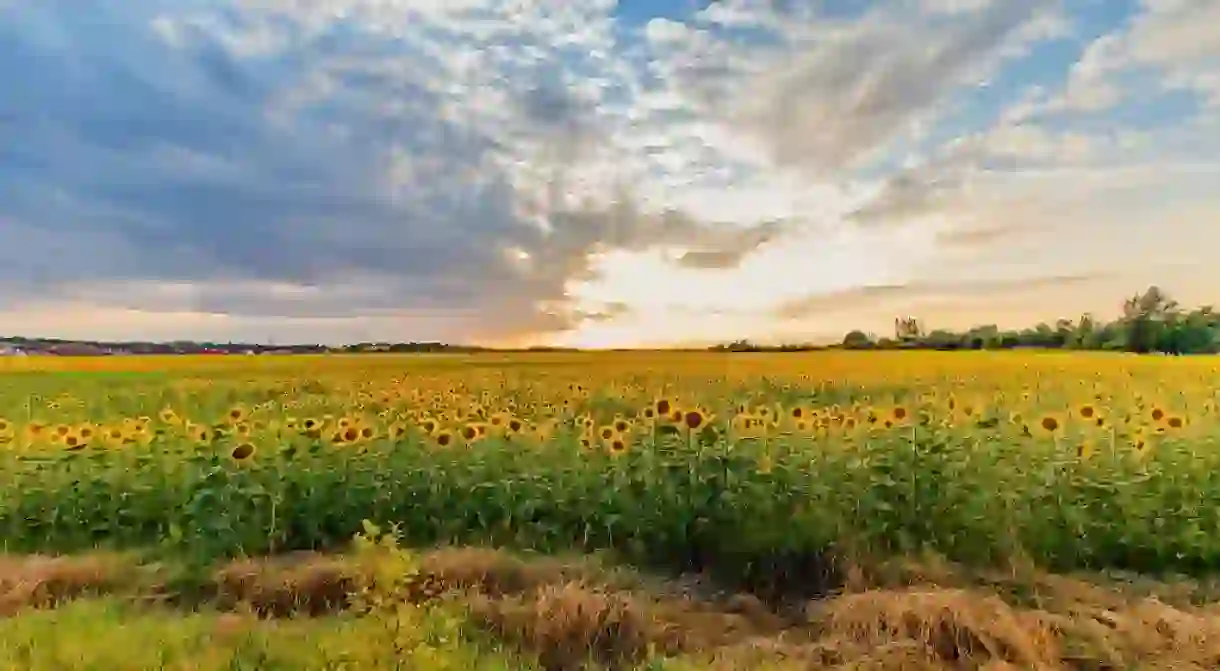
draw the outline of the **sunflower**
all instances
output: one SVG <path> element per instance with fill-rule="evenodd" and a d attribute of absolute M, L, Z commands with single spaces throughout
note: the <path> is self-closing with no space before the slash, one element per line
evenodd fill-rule
<path fill-rule="evenodd" d="M 436 446 L 443 448 L 453 446 L 455 439 L 453 432 L 447 429 L 440 429 L 433 434 L 433 441 Z"/>
<path fill-rule="evenodd" d="M 231 407 L 227 412 L 225 416 L 226 421 L 231 424 L 235 424 L 241 422 L 247 418 L 249 414 L 248 410 L 242 405 L 238 404 Z"/>
<path fill-rule="evenodd" d="M 702 428 L 707 424 L 709 418 L 700 408 L 694 408 L 683 412 L 681 419 L 682 424 L 690 431 L 697 431 Z"/>
<path fill-rule="evenodd" d="M 490 415 L 487 422 L 489 426 L 487 430 L 491 431 L 497 437 L 502 435 L 506 431 L 512 416 L 505 412 L 497 412 Z"/>
<path fill-rule="evenodd" d="M 605 443 L 606 449 L 611 456 L 617 457 L 626 454 L 629 450 L 629 446 L 625 437 L 620 435 L 613 438 Z"/>
<path fill-rule="evenodd" d="M 190 438 L 199 445 L 207 445 L 213 443 L 214 435 L 210 427 L 203 425 L 191 425 L 188 429 Z"/>
<path fill-rule="evenodd" d="M 26 424 L 23 430 L 27 442 L 34 443 L 47 438 L 49 433 L 47 425 L 43 422 L 35 420 Z"/>
<path fill-rule="evenodd" d="M 1086 422 L 1090 422 L 1096 418 L 1099 413 L 1096 407 L 1090 403 L 1083 403 L 1075 408 L 1074 413 L 1077 417 Z"/>
<path fill-rule="evenodd" d="M 888 418 L 894 425 L 900 425 L 905 423 L 910 420 L 911 414 L 910 409 L 904 405 L 900 404 L 896 404 L 889 409 Z"/>
<path fill-rule="evenodd" d="M 324 421 L 314 418 L 306 418 L 300 421 L 300 428 L 302 435 L 315 440 L 322 437 L 324 430 Z"/>
<path fill-rule="evenodd" d="M 1043 415 L 1034 423 L 1032 428 L 1043 435 L 1052 436 L 1058 436 L 1063 433 L 1065 426 L 1063 419 L 1055 413 L 1048 413 Z"/>
<path fill-rule="evenodd" d="M 431 436 L 435 434 L 439 428 L 439 424 L 434 418 L 425 418 L 420 421 L 418 425 L 423 432 L 428 435 Z"/>
<path fill-rule="evenodd" d="M 59 437 L 59 441 L 70 451 L 75 451 L 83 449 L 87 446 L 87 442 L 82 440 L 73 428 L 66 434 L 55 434 Z"/>
<path fill-rule="evenodd" d="M 230 457 L 237 462 L 244 462 L 253 458 L 257 451 L 254 444 L 249 442 L 242 442 L 233 447 L 230 453 Z"/>
<path fill-rule="evenodd" d="M 125 434 L 123 428 L 119 425 L 104 426 L 100 428 L 100 432 L 103 441 L 111 445 L 116 446 L 122 445 L 125 438 Z"/>

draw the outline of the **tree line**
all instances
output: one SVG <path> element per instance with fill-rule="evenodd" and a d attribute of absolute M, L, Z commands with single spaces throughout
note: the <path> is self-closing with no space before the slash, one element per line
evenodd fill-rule
<path fill-rule="evenodd" d="M 1104 321 L 1088 313 L 1075 320 L 1066 318 L 1022 329 L 1001 329 L 994 325 L 977 326 L 965 331 L 943 329 L 927 330 L 917 318 L 897 317 L 893 336 L 880 337 L 860 330 L 848 332 L 840 343 L 831 346 L 797 345 L 761 346 L 742 340 L 710 348 L 716 351 L 804 351 L 818 349 L 889 350 L 907 349 L 926 350 L 995 350 L 1024 348 L 1113 351 L 1176 354 L 1220 354 L 1220 316 L 1211 305 L 1187 310 L 1159 287 L 1153 286 L 1123 301 L 1121 314 L 1113 321 Z"/>

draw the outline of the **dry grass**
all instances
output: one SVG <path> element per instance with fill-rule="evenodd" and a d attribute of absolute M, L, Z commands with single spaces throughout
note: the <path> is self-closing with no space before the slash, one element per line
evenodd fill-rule
<path fill-rule="evenodd" d="M 699 668 L 724 669 L 790 668 L 947 669 L 1220 669 L 1220 602 L 1211 586 L 1143 580 L 1105 581 L 1048 574 L 1024 567 L 1005 572 L 971 573 L 934 561 L 909 562 L 853 574 L 841 595 L 809 602 L 804 619 L 797 621 L 776 614 L 751 595 L 714 599 L 695 594 L 685 586 L 600 567 L 592 562 L 541 557 L 527 559 L 492 550 L 467 548 L 439 550 L 422 555 L 419 575 L 408 591 L 413 602 L 449 597 L 467 606 L 473 622 L 535 654 L 548 670 L 588 667 L 628 668 L 656 654 L 684 656 Z M 331 613 L 345 607 L 358 579 L 356 564 L 344 558 L 302 553 L 275 558 L 231 562 L 208 577 L 207 604 L 236 614 L 220 620 L 226 628 L 244 632 L 257 617 Z M 165 570 L 141 567 L 120 556 L 97 555 L 78 557 L 0 557 L 0 614 L 10 616 L 25 608 L 49 608 L 75 597 L 108 594 L 142 598 L 166 591 Z"/>
<path fill-rule="evenodd" d="M 1048 666 L 1059 656 L 1057 636 L 1035 612 L 1014 609 L 992 593 L 972 590 L 927 588 L 902 590 L 874 590 L 842 596 L 814 607 L 811 622 L 821 630 L 822 638 L 834 642 L 838 649 L 855 652 L 854 657 L 870 656 L 873 652 L 899 643 L 904 657 L 916 651 L 930 662 L 941 661 L 975 667 L 994 660 L 1027 668 Z"/>
<path fill-rule="evenodd" d="M 25 608 L 51 607 L 65 600 L 96 594 L 110 593 L 136 583 L 141 572 L 129 559 L 121 556 L 99 554 L 87 556 L 0 556 L 0 616 L 10 616 Z"/>
<path fill-rule="evenodd" d="M 295 553 L 287 556 L 265 559 L 246 559 L 233 562 L 220 568 L 212 575 L 215 605 L 226 610 L 245 608 L 262 617 L 284 617 L 296 614 L 316 616 L 340 610 L 346 606 L 350 595 L 357 587 L 357 575 L 351 564 L 339 558 L 310 553 Z"/>

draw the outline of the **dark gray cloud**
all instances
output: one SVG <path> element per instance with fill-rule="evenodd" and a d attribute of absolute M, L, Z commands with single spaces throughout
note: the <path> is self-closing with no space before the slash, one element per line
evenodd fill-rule
<path fill-rule="evenodd" d="M 510 86 L 510 110 L 477 100 L 481 90 L 455 91 L 442 53 L 344 21 L 311 26 L 282 11 L 259 13 L 217 2 L 37 0 L 9 7 L 0 27 L 0 307 L 61 298 L 152 310 L 188 310 L 266 317 L 338 317 L 418 311 L 449 312 L 467 316 L 455 337 L 486 337 L 565 327 L 587 316 L 566 304 L 565 284 L 590 273 L 589 254 L 601 249 L 636 249 L 709 235 L 706 226 L 674 213 L 647 217 L 629 203 L 587 209 L 543 203 L 552 229 L 545 232 L 519 215 L 522 196 L 503 160 L 515 135 L 569 150 L 601 142 L 591 108 L 569 93 L 563 72 L 537 67 Z M 559 192 L 574 152 L 567 150 L 553 167 Z M 483 114 L 497 123 L 472 123 L 454 111 Z"/>

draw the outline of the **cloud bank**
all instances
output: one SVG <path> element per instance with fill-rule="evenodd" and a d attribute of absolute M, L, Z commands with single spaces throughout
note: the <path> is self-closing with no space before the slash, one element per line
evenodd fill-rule
<path fill-rule="evenodd" d="M 1172 258 L 1163 227 L 1216 239 L 1199 221 L 1216 218 L 1220 117 L 1220 43 L 1206 27 L 1220 19 L 1220 2 L 1152 0 L 1108 10 L 1045 0 L 906 0 L 872 3 L 660 2 L 649 16 L 630 3 L 544 0 L 147 0 L 7 0 L 0 13 L 0 318 L 7 331 L 104 337 L 221 337 L 310 341 L 438 339 L 467 342 L 665 342 L 708 332 L 689 308 L 719 311 L 724 335 L 832 329 L 798 302 L 840 301 L 876 286 L 939 286 L 1080 275 L 1106 265 L 1125 282 L 1138 255 Z"/>

